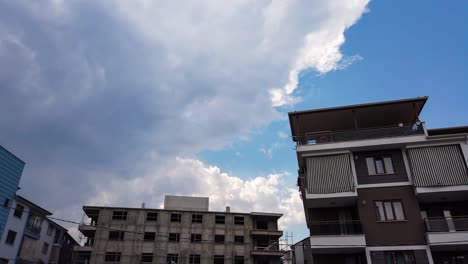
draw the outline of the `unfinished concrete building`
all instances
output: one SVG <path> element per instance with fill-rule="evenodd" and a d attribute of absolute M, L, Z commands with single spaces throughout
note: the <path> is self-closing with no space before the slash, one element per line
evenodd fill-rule
<path fill-rule="evenodd" d="M 195 197 L 165 196 L 164 209 L 130 208 L 87 206 L 83 207 L 85 215 L 90 219 L 88 223 L 80 225 L 79 229 L 85 238 L 85 242 L 75 249 L 76 263 L 134 263 L 189 264 L 278 264 L 283 253 L 280 249 L 278 241 L 282 234 L 278 229 L 277 221 L 283 215 L 275 213 L 237 213 L 231 212 L 228 206 L 224 212 L 209 211 L 209 198 Z"/>

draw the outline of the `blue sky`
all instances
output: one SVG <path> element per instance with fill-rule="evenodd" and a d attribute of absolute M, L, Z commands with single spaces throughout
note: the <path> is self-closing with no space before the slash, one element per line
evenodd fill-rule
<path fill-rule="evenodd" d="M 291 140 L 287 112 L 291 111 L 421 96 L 430 96 L 421 118 L 430 127 L 468 125 L 467 83 L 468 7 L 465 1 L 372 1 L 362 0 L 266 1 L 191 1 L 182 6 L 172 3 L 132 1 L 45 1 L 39 4 L 22 0 L 0 4 L 0 143 L 26 161 L 26 168 L 21 181 L 22 194 L 61 217 L 81 219 L 81 205 L 139 206 L 144 201 L 148 207 L 160 207 L 164 194 L 210 196 L 211 209 L 222 210 L 227 204 L 235 211 L 276 211 L 284 213 L 281 227 L 294 233 L 295 241 L 307 235 L 301 203 L 295 186 L 297 168 L 294 145 Z"/>
<path fill-rule="evenodd" d="M 304 72 L 297 92 L 302 98 L 301 102 L 290 108 L 281 109 L 285 116 L 288 111 L 301 110 L 414 97 L 429 96 L 429 100 L 420 117 L 430 128 L 468 125 L 468 79 L 467 75 L 468 71 L 468 6 L 462 1 L 439 2 L 401 1 L 372 1 L 369 5 L 370 12 L 364 15 L 362 19 L 345 33 L 346 42 L 342 47 L 342 52 L 349 55 L 358 54 L 363 58 L 343 70 L 334 71 L 319 77 L 315 71 Z M 297 163 L 288 120 L 272 122 L 248 141 L 236 140 L 232 146 L 220 151 L 206 151 L 199 154 L 202 160 L 210 164 L 215 164 L 231 174 L 247 178 L 252 176 L 265 174 L 272 170 L 277 171 L 287 171 L 292 174 L 286 178 L 293 184 L 296 176 Z M 271 156 L 261 151 L 272 147 Z M 278 136 L 281 132 L 288 136 L 284 138 Z M 303 230 L 297 227 L 298 231 L 302 234 Z"/>

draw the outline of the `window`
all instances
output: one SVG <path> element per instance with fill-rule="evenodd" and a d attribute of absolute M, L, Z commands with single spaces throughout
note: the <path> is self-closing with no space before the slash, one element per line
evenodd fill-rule
<path fill-rule="evenodd" d="M 214 264 L 224 264 L 224 255 L 215 255 L 214 258 Z"/>
<path fill-rule="evenodd" d="M 191 242 L 193 243 L 197 243 L 201 242 L 202 238 L 202 235 L 200 234 L 191 234 Z"/>
<path fill-rule="evenodd" d="M 42 253 L 46 255 L 48 251 L 49 245 L 48 243 L 44 242 L 42 250 Z"/>
<path fill-rule="evenodd" d="M 4 201 L 3 207 L 4 206 L 5 207 L 9 207 L 10 199 L 6 198 Z"/>
<path fill-rule="evenodd" d="M 171 213 L 171 222 L 179 222 L 180 224 L 181 220 L 181 214 L 179 213 Z"/>
<path fill-rule="evenodd" d="M 14 212 L 14 216 L 20 218 L 21 218 L 24 210 L 24 206 L 23 206 L 19 204 L 17 204 Z"/>
<path fill-rule="evenodd" d="M 122 231 L 110 231 L 109 234 L 108 239 L 111 240 L 121 241 L 124 240 L 124 232 Z"/>
<path fill-rule="evenodd" d="M 376 201 L 375 204 L 377 217 L 378 221 L 388 221 L 405 220 L 405 217 L 403 207 L 401 201 L 393 201 L 389 200 L 387 201 Z"/>
<path fill-rule="evenodd" d="M 244 257 L 242 256 L 235 256 L 234 259 L 234 264 L 244 264 Z"/>
<path fill-rule="evenodd" d="M 169 241 L 172 242 L 179 242 L 180 236 L 180 234 L 178 233 L 169 233 Z"/>
<path fill-rule="evenodd" d="M 146 219 L 146 221 L 157 221 L 158 219 L 158 213 L 156 212 L 147 212 Z"/>
<path fill-rule="evenodd" d="M 200 255 L 192 255 L 191 253 L 189 260 L 189 264 L 200 264 Z"/>
<path fill-rule="evenodd" d="M 8 264 L 9 262 L 9 260 L 8 259 L 0 258 L 0 264 Z"/>
<path fill-rule="evenodd" d="M 152 263 L 153 261 L 153 254 L 151 253 L 143 253 L 141 258 L 141 262 L 146 263 Z"/>
<path fill-rule="evenodd" d="M 169 264 L 177 264 L 178 262 L 178 254 L 167 254 L 167 259 L 166 263 Z"/>
<path fill-rule="evenodd" d="M 58 243 L 60 238 L 61 232 L 58 228 L 57 230 L 54 237 L 54 243 Z"/>
<path fill-rule="evenodd" d="M 225 237 L 224 235 L 215 235 L 215 243 L 224 243 Z"/>
<path fill-rule="evenodd" d="M 256 227 L 257 229 L 261 229 L 265 230 L 268 229 L 268 222 L 266 221 L 257 221 L 256 223 Z"/>
<path fill-rule="evenodd" d="M 5 242 L 7 244 L 12 245 L 14 244 L 17 232 L 15 232 L 11 230 L 9 230 L 7 234 L 7 236 Z"/>
<path fill-rule="evenodd" d="M 203 221 L 203 215 L 201 214 L 192 214 L 192 223 L 202 223 Z"/>
<path fill-rule="evenodd" d="M 144 241 L 155 241 L 156 237 L 156 233 L 154 232 L 145 232 L 144 235 Z"/>
<path fill-rule="evenodd" d="M 235 216 L 234 219 L 234 224 L 237 225 L 244 225 L 244 217 L 242 216 Z"/>
<path fill-rule="evenodd" d="M 416 264 L 415 259 L 413 251 L 386 251 L 384 255 L 385 255 L 385 264 Z"/>
<path fill-rule="evenodd" d="M 394 170 L 392 161 L 391 157 L 386 156 L 388 157 L 367 157 L 366 160 L 369 175 L 392 174 L 394 174 Z"/>
<path fill-rule="evenodd" d="M 234 238 L 234 242 L 237 243 L 244 243 L 244 236 L 235 236 Z"/>
<path fill-rule="evenodd" d="M 120 262 L 121 254 L 120 252 L 106 252 L 105 258 L 105 262 Z"/>
<path fill-rule="evenodd" d="M 54 227 L 53 228 L 52 224 L 49 223 L 47 231 L 47 235 L 50 236 L 52 235 Z"/>
<path fill-rule="evenodd" d="M 127 220 L 127 218 L 128 212 L 126 211 L 113 211 L 112 220 Z"/>
<path fill-rule="evenodd" d="M 225 224 L 225 216 L 223 215 L 216 215 L 215 218 L 215 223 L 218 224 Z"/>

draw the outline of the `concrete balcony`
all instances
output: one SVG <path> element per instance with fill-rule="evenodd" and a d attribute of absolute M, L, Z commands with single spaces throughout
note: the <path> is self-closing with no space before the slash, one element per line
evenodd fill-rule
<path fill-rule="evenodd" d="M 335 221 L 313 222 L 309 224 L 310 232 L 311 232 L 310 241 L 311 248 L 317 253 L 334 253 L 340 252 L 353 253 L 362 251 L 366 246 L 365 236 L 362 232 L 362 226 L 359 220 L 350 220 L 348 221 Z"/>
<path fill-rule="evenodd" d="M 87 244 L 89 245 L 79 246 L 74 246 L 74 251 L 77 252 L 91 252 L 93 249 L 92 245 Z"/>
<path fill-rule="evenodd" d="M 278 246 L 274 246 L 274 247 L 271 246 L 267 247 L 255 246 L 251 253 L 252 256 L 267 256 L 282 257 L 284 254 L 285 253 L 281 250 L 279 250 Z"/>
<path fill-rule="evenodd" d="M 466 239 L 468 236 L 468 216 L 460 216 L 462 217 L 432 218 L 426 218 L 425 221 L 427 231 L 426 235 L 428 243 L 432 248 L 444 249 L 449 248 L 455 246 L 458 248 L 462 247 L 468 250 L 468 240 Z"/>
<path fill-rule="evenodd" d="M 252 229 L 250 233 L 252 237 L 253 236 L 263 236 L 278 237 L 278 238 L 282 236 L 283 235 L 283 231 L 277 230 L 259 229 Z"/>
<path fill-rule="evenodd" d="M 96 230 L 96 226 L 94 225 L 85 224 L 81 224 L 78 226 L 78 230 L 81 231 L 94 231 Z"/>
<path fill-rule="evenodd" d="M 26 227 L 24 232 L 24 236 L 25 235 L 36 240 L 40 240 L 41 228 L 42 227 L 34 225 L 33 223 L 29 223 Z"/>

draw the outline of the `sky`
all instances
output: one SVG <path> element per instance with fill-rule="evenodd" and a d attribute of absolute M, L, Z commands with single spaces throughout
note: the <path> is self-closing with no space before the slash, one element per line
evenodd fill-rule
<path fill-rule="evenodd" d="M 429 128 L 468 125 L 468 49 L 468 4 L 462 0 L 445 1 L 291 0 L 287 1 L 247 0 L 222 1 L 208 0 L 179 3 L 172 1 L 64 1 L 60 0 L 28 1 L 0 1 L 0 143 L 26 162 L 18 193 L 54 213 L 56 217 L 81 221 L 83 205 L 138 206 L 161 208 L 165 194 L 209 196 L 211 210 L 222 210 L 229 205 L 232 211 L 270 211 L 283 213 L 280 223 L 281 229 L 294 233 L 294 242 L 307 236 L 303 207 L 296 187 L 297 163 L 286 112 L 301 110 L 422 96 L 430 96 L 421 116 Z M 62 222 L 76 235 L 76 227 Z"/>

